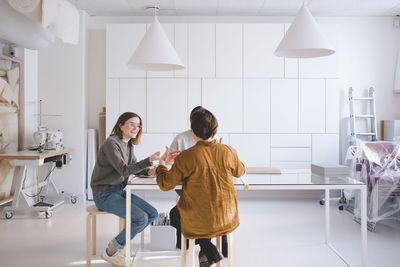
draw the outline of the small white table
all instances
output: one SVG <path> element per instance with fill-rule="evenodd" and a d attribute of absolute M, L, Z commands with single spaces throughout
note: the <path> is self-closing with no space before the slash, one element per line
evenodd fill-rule
<path fill-rule="evenodd" d="M 352 266 L 333 246 L 330 241 L 330 190 L 345 189 L 360 190 L 360 200 L 361 238 L 362 252 L 361 259 L 363 267 L 367 267 L 367 217 L 366 208 L 367 199 L 366 197 L 367 189 L 365 184 L 349 177 L 323 177 L 310 174 L 309 170 L 283 170 L 281 174 L 246 174 L 244 177 L 249 186 L 249 190 L 325 190 L 325 242 L 348 266 Z M 155 178 L 138 178 L 134 177 L 126 187 L 126 248 L 126 255 L 130 255 L 130 235 L 131 229 L 130 225 L 131 215 L 131 190 L 160 190 L 156 182 Z M 235 186 L 236 190 L 244 190 L 243 182 L 239 179 L 234 178 Z M 129 257 L 126 257 L 125 267 L 129 267 L 131 263 Z M 175 189 L 181 189 L 182 185 L 178 185 Z M 142 241 L 143 243 L 143 234 Z"/>
<path fill-rule="evenodd" d="M 66 158 L 69 153 L 73 152 L 73 149 L 64 149 L 62 150 L 46 150 L 40 154 L 38 151 L 20 151 L 9 153 L 0 154 L 0 159 L 4 159 L 9 160 L 12 165 L 15 166 L 15 171 L 13 180 L 14 194 L 11 206 L 4 209 L 6 211 L 5 215 L 6 219 L 12 219 L 14 211 L 23 210 L 33 210 L 45 213 L 46 218 L 50 218 L 54 209 L 65 201 L 59 199 L 59 193 L 55 185 L 51 179 L 52 173 L 55 167 L 57 161 L 61 163 L 61 165 L 69 163 L 69 158 Z M 47 163 L 48 163 L 48 175 L 43 182 L 36 185 L 43 192 L 42 197 L 48 201 L 53 202 L 42 205 L 34 203 L 32 198 L 27 196 L 25 192 L 31 187 L 23 188 L 28 169 L 34 177 L 37 175 L 37 168 Z M 71 202 L 76 203 L 76 198 L 71 198 Z M 37 203 L 44 203 L 43 200 Z"/>

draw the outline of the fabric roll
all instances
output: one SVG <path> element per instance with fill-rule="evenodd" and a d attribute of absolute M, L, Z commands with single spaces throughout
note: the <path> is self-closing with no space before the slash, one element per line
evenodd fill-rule
<path fill-rule="evenodd" d="M 41 23 L 42 13 L 42 1 L 40 0 L 8 0 L 10 6 L 30 19 L 31 19 L 36 22 Z"/>

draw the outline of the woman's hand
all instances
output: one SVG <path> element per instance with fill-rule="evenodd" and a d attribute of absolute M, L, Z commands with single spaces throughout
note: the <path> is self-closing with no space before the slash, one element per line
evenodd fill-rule
<path fill-rule="evenodd" d="M 157 169 L 153 166 L 154 167 L 149 168 L 147 174 L 149 175 L 147 176 L 155 177 L 156 174 L 155 169 Z"/>
<path fill-rule="evenodd" d="M 166 150 L 162 156 L 161 155 L 160 162 L 159 160 L 160 165 L 164 165 L 171 162 L 175 159 L 178 154 L 179 156 L 180 151 L 178 150 L 170 152 L 168 146 L 166 146 Z"/>
<path fill-rule="evenodd" d="M 160 158 L 160 152 L 156 152 L 150 156 L 150 161 L 153 161 L 161 159 Z"/>

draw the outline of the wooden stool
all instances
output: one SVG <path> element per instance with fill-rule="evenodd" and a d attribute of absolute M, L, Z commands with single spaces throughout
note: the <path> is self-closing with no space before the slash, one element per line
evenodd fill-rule
<path fill-rule="evenodd" d="M 233 267 L 233 244 L 232 235 L 230 232 L 227 236 L 228 250 L 228 265 L 229 267 Z M 195 247 L 195 239 L 189 239 L 189 267 L 194 267 L 195 265 L 195 255 L 194 251 Z M 186 266 L 186 240 L 187 240 L 182 233 L 181 238 L 181 266 L 184 267 Z M 221 251 L 221 236 L 217 236 L 219 237 L 216 237 L 217 244 L 217 248 Z M 222 260 L 217 263 L 217 267 L 221 267 L 221 264 Z"/>
<path fill-rule="evenodd" d="M 88 211 L 87 220 L 87 230 L 86 228 L 87 233 L 86 258 L 87 256 L 86 262 L 87 260 L 87 266 L 91 266 L 91 255 L 96 255 L 96 215 L 105 214 L 110 214 L 110 213 L 103 211 L 99 210 L 95 205 L 91 205 L 86 208 L 87 213 Z M 119 217 L 119 231 L 122 231 L 125 227 L 125 219 Z"/>

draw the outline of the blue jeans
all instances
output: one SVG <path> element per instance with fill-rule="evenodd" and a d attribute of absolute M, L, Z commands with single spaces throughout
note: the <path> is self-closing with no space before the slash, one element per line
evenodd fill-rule
<path fill-rule="evenodd" d="M 123 218 L 126 218 L 126 192 L 118 185 L 114 185 L 109 187 L 104 191 L 97 194 L 93 197 L 95 203 L 98 209 L 111 213 Z M 131 239 L 133 239 L 136 235 L 142 231 L 158 217 L 158 213 L 156 209 L 147 202 L 139 197 L 131 193 Z M 125 229 L 118 234 L 115 238 L 119 245 L 125 246 L 126 242 L 126 238 Z"/>

